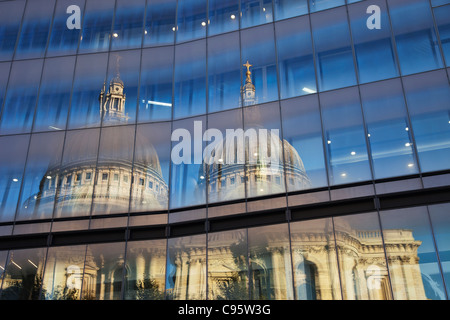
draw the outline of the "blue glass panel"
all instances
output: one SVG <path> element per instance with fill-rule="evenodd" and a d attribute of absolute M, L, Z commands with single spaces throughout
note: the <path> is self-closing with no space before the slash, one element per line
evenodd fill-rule
<path fill-rule="evenodd" d="M 28 1 L 26 6 L 24 19 L 19 40 L 18 46 L 16 50 L 15 58 L 20 59 L 26 58 L 41 57 L 44 55 L 50 31 L 53 14 L 55 6 L 55 0 L 37 0 L 33 1 Z"/>
<path fill-rule="evenodd" d="M 345 5 L 345 0 L 309 0 L 310 12 L 314 12 L 323 10 L 343 5 Z"/>
<path fill-rule="evenodd" d="M 200 38 L 206 36 L 207 23 L 206 10 L 207 5 L 206 0 L 179 0 L 178 3 L 176 42 L 181 42 Z"/>
<path fill-rule="evenodd" d="M 329 92 L 320 95 L 320 101 L 322 109 L 322 115 L 327 154 L 329 179 L 331 185 L 370 180 L 371 176 L 368 157 L 360 103 L 358 89 L 354 87 L 336 91 Z"/>
<path fill-rule="evenodd" d="M 42 77 L 38 103 L 34 122 L 33 131 L 41 131 L 64 130 L 66 127 L 68 111 L 70 104 L 70 100 L 72 87 L 72 83 L 75 61 L 75 57 L 66 57 L 46 59 L 44 64 L 44 68 Z"/>
<path fill-rule="evenodd" d="M 0 152 L 0 222 L 13 221 L 15 214 L 20 191 L 20 186 L 22 182 L 22 178 L 27 152 L 28 151 L 29 135 L 14 135 L 16 136 L 4 137 L 0 137 L 0 150 L 8 150 L 8 152 Z"/>
<path fill-rule="evenodd" d="M 433 6 L 437 6 L 446 4 L 450 4 L 450 0 L 431 0 L 432 7 Z"/>
<path fill-rule="evenodd" d="M 241 0 L 241 28 L 245 28 L 253 26 L 271 22 L 273 21 L 272 10 L 272 0 Z"/>
<path fill-rule="evenodd" d="M 237 30 L 239 27 L 239 0 L 224 1 L 220 0 L 209 0 L 209 16 L 208 35 L 213 35 L 230 31 Z"/>
<path fill-rule="evenodd" d="M 77 50 L 81 32 L 81 30 L 75 28 L 69 29 L 67 25 L 68 19 L 77 12 L 71 11 L 67 12 L 68 6 L 75 5 L 80 8 L 80 26 L 84 8 L 85 0 L 58 0 L 56 7 L 49 44 L 47 51 L 47 56 L 56 56 L 68 54 L 74 54 Z M 75 23 L 74 16 L 69 22 Z"/>
<path fill-rule="evenodd" d="M 450 5 L 440 7 L 434 9 L 434 14 L 439 33 L 440 40 L 446 63 L 447 66 L 450 66 Z"/>
<path fill-rule="evenodd" d="M 79 51 L 81 53 L 105 51 L 109 49 L 110 41 L 112 34 L 112 25 L 115 1 L 105 0 L 86 0 L 85 11 L 82 28 L 82 34 Z"/>
<path fill-rule="evenodd" d="M 174 43 L 176 19 L 176 0 L 147 0 L 147 7 L 145 29 L 146 32 L 144 38 L 144 46 L 149 46 L 170 44 Z"/>
<path fill-rule="evenodd" d="M 141 47 L 143 32 L 143 22 L 145 10 L 145 0 L 118 0 L 116 6 L 112 42 L 112 50 L 135 48 Z"/>
<path fill-rule="evenodd" d="M 142 55 L 141 81 L 140 86 L 139 108 L 138 121 L 141 122 L 151 121 L 170 120 L 172 113 L 172 87 L 173 71 L 174 47 L 163 47 L 161 48 L 153 48 L 143 50 Z"/>
<path fill-rule="evenodd" d="M 367 20 L 369 16 L 366 12 L 367 8 L 367 3 L 362 3 L 351 6 L 348 9 L 349 14 L 358 71 L 360 84 L 394 77 L 399 75 L 398 68 L 394 52 L 394 45 L 391 36 L 389 19 L 386 5 L 384 0 L 376 0 L 371 2 L 371 5 L 377 5 L 380 9 L 381 18 L 380 23 L 380 29 L 369 29 L 367 26 Z"/>
<path fill-rule="evenodd" d="M 375 179 L 419 173 L 413 150 L 412 130 L 409 123 L 401 83 L 398 79 L 388 81 L 378 82 L 373 84 L 361 86 L 361 92 L 362 102 L 368 134 L 372 157 Z"/>
<path fill-rule="evenodd" d="M 281 99 L 308 94 L 317 92 L 314 66 L 312 44 L 308 16 L 303 17 L 296 18 L 276 23 L 275 28 L 277 43 L 278 60 L 280 77 L 280 89 Z"/>
<path fill-rule="evenodd" d="M 18 61 L 13 63 L 9 80 L 8 89 L 6 94 L 0 126 L 0 133 L 3 134 L 30 132 L 33 120 L 41 75 L 43 60 L 28 60 L 26 61 Z"/>
<path fill-rule="evenodd" d="M 444 70 L 433 72 L 404 78 L 404 86 L 413 129 L 422 172 L 450 169 L 450 164 L 449 160 L 450 156 L 450 89 L 448 79 Z"/>
<path fill-rule="evenodd" d="M 0 28 L 0 61 L 9 60 L 12 58 L 20 27 L 20 24 L 25 6 L 25 0 L 20 0 L 18 1 L 8 1 L 0 3 L 0 21 L 2 21 Z"/>
<path fill-rule="evenodd" d="M 239 107 L 240 88 L 241 78 L 240 56 L 239 47 L 239 33 L 235 32 L 219 36 L 208 38 L 208 90 L 209 94 L 208 111 L 211 112 Z"/>
<path fill-rule="evenodd" d="M 308 13 L 308 5 L 307 0 L 274 0 L 275 20 L 279 20 L 288 18 L 301 15 Z"/>
<path fill-rule="evenodd" d="M 206 112 L 206 40 L 201 40 L 175 46 L 175 84 L 174 101 L 175 105 L 174 114 L 174 118 L 186 117 L 187 116 L 202 114 Z"/>
<path fill-rule="evenodd" d="M 26 167 L 20 197 L 16 220 L 45 219 L 52 218 L 54 205 L 55 193 L 55 188 L 52 188 L 55 182 L 49 179 L 51 170 L 60 166 L 64 136 L 64 132 L 55 132 L 53 133 L 42 133 L 32 135 L 30 142 Z"/>
<path fill-rule="evenodd" d="M 241 31 L 241 59 L 242 65 L 248 61 L 252 66 L 250 67 L 252 82 L 255 87 L 256 103 L 262 103 L 277 100 L 278 96 L 276 61 L 274 38 L 274 30 L 272 25 L 266 25 Z M 244 76 L 242 81 L 246 82 L 246 77 Z M 243 71 L 247 70 L 242 66 Z"/>
<path fill-rule="evenodd" d="M 388 0 L 392 26 L 396 42 L 401 71 L 403 75 L 426 71 L 442 67 L 443 65 L 436 34 L 432 18 L 431 11 L 428 0 Z"/>
<path fill-rule="evenodd" d="M 318 187 L 327 186 L 327 177 L 326 173 L 320 115 L 317 95 L 310 95 L 312 96 L 286 100 L 281 102 L 281 108 L 283 123 L 283 136 L 286 141 L 284 147 L 288 156 L 285 157 L 286 167 L 294 167 L 303 177 L 303 184 L 292 184 L 288 182 L 288 191 L 292 191 Z M 295 149 L 291 150 L 289 145 Z"/>
<path fill-rule="evenodd" d="M 78 56 L 76 65 L 72 99 L 68 128 L 79 128 L 96 126 L 100 125 L 101 105 L 100 107 L 99 97 L 103 87 L 106 87 L 106 74 L 108 55 L 104 54 L 84 55 Z"/>
<path fill-rule="evenodd" d="M 11 66 L 11 63 L 0 63 L 0 112 L 3 105 L 5 92 L 6 92 L 9 75 L 10 70 Z"/>
<path fill-rule="evenodd" d="M 319 90 L 324 91 L 354 85 L 356 84 L 355 71 L 346 11 L 345 7 L 332 10 L 329 10 L 311 15 L 311 19 L 316 58 L 316 62 Z"/>

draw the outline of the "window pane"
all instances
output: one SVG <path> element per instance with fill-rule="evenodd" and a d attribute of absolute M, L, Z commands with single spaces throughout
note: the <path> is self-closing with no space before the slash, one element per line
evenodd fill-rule
<path fill-rule="evenodd" d="M 2 108 L 7 88 L 8 81 L 11 65 L 11 63 L 7 62 L 5 63 L 0 63 L 0 112 Z M 0 119 L 1 117 L 1 111 L 0 113 Z"/>
<path fill-rule="evenodd" d="M 246 230 L 235 230 L 226 232 L 212 233 L 208 234 L 208 299 L 213 300 L 248 300 L 248 280 L 247 245 L 247 234 Z"/>
<path fill-rule="evenodd" d="M 363 128 L 361 108 L 359 100 L 358 88 L 349 88 L 341 90 L 325 93 L 320 95 L 320 101 L 322 109 L 322 115 L 328 162 L 328 169 L 330 184 L 334 185 L 359 181 L 371 180 L 371 176 L 367 153 L 364 128 Z"/>
<path fill-rule="evenodd" d="M 316 59 L 316 63 L 318 78 L 319 90 L 322 91 L 354 85 L 356 82 L 350 36 L 347 19 L 346 9 L 342 7 L 338 9 L 330 10 L 311 15 L 311 19 Z"/>
<path fill-rule="evenodd" d="M 221 33 L 230 32 L 228 31 L 238 30 L 239 26 L 239 0 L 221 1 L 223 0 L 209 0 L 209 16 L 208 35 L 213 35 Z"/>
<path fill-rule="evenodd" d="M 25 61 L 18 61 L 13 63 L 9 80 L 8 89 L 6 94 L 0 126 L 0 134 L 10 134 L 15 133 L 30 132 L 33 120 L 38 92 L 43 62 L 42 60 L 29 60 Z"/>
<path fill-rule="evenodd" d="M 181 42 L 200 38 L 206 36 L 207 23 L 206 12 L 206 7 L 207 5 L 206 0 L 178 0 L 177 28 L 176 37 L 176 41 Z"/>
<path fill-rule="evenodd" d="M 201 40 L 175 46 L 175 84 L 174 101 L 175 103 L 174 118 L 178 118 L 206 113 L 206 40 Z"/>
<path fill-rule="evenodd" d="M 0 61 L 11 60 L 13 55 L 17 38 L 20 28 L 20 22 L 21 22 L 25 5 L 25 0 L 19 0 L 17 1 L 8 1 L 0 3 L 0 21 L 2 21 L 0 28 Z"/>
<path fill-rule="evenodd" d="M 248 97 L 243 97 L 243 106 L 247 105 L 277 100 L 278 96 L 276 61 L 273 25 L 266 25 L 241 31 L 242 60 L 242 64 L 250 63 L 251 67 L 249 69 L 251 73 L 250 78 L 255 90 L 255 99 L 245 99 Z M 244 78 L 244 83 L 248 83 L 245 75 Z"/>
<path fill-rule="evenodd" d="M 36 112 L 33 131 L 43 131 L 64 130 L 66 127 L 68 111 L 70 104 L 70 100 L 72 87 L 72 83 L 75 61 L 75 57 L 63 57 L 61 58 L 54 58 L 45 60 L 39 95 L 39 99 Z"/>
<path fill-rule="evenodd" d="M 136 143 L 134 159 L 134 180 L 132 188 L 132 192 L 131 211 L 149 211 L 166 210 L 168 207 L 168 187 L 170 159 L 170 142 L 171 128 L 170 123 L 156 123 L 154 124 L 138 125 L 136 133 Z"/>
<path fill-rule="evenodd" d="M 145 5 L 145 0 L 117 0 L 115 12 L 114 24 L 113 28 L 112 47 L 113 50 L 134 48 L 140 48 L 142 43 L 144 11 Z"/>
<path fill-rule="evenodd" d="M 162 48 L 157 48 L 145 49 L 142 54 L 142 59 L 139 106 L 139 122 L 166 120 L 170 120 L 172 113 L 172 87 L 173 71 L 174 47 L 164 47 Z"/>
<path fill-rule="evenodd" d="M 201 300 L 206 299 L 206 235 L 198 235 L 179 238 L 172 238 L 168 240 L 168 247 L 166 279 L 166 299 L 173 300 Z"/>
<path fill-rule="evenodd" d="M 2 137 L 0 139 L 0 150 L 7 150 L 7 152 L 0 152 L 0 220 L 1 222 L 14 220 L 20 188 L 28 147 L 29 139 L 29 135 L 16 135 L 18 136 Z"/>
<path fill-rule="evenodd" d="M 79 300 L 82 286 L 82 276 L 85 263 L 86 245 L 79 245 L 81 246 L 57 247 L 50 247 L 48 250 L 46 266 L 43 281 L 41 299 L 50 300 Z M 95 272 L 88 264 L 86 268 L 86 273 Z"/>
<path fill-rule="evenodd" d="M 434 15 L 438 29 L 443 52 L 447 66 L 450 66 L 450 5 L 437 8 L 434 8 Z"/>
<path fill-rule="evenodd" d="M 421 168 L 425 172 L 448 169 L 450 165 L 448 160 L 450 156 L 450 127 L 449 118 L 450 106 L 448 102 L 450 101 L 450 87 L 444 70 L 404 78 L 404 84 L 408 107 L 410 114 Z"/>
<path fill-rule="evenodd" d="M 25 13 L 18 45 L 15 56 L 16 59 L 23 59 L 37 57 L 35 58 L 41 57 L 44 55 L 50 31 L 53 14 L 55 6 L 55 0 L 36 0 L 32 1 L 28 1 L 26 6 Z"/>
<path fill-rule="evenodd" d="M 439 68 L 443 66 L 437 39 L 430 10 L 429 1 L 423 0 L 388 0 L 391 20 L 399 57 L 401 73 L 405 75 L 429 70 Z"/>
<path fill-rule="evenodd" d="M 333 232 L 333 224 L 331 218 L 306 221 L 296 222 L 290 224 L 290 228 L 292 252 L 292 261 L 294 270 L 295 298 L 298 300 L 341 300 L 341 292 L 335 245 L 335 240 Z"/>
<path fill-rule="evenodd" d="M 339 259 L 339 265 L 343 292 L 345 300 L 388 300 L 392 299 L 390 282 L 387 268 L 382 236 L 379 223 L 378 215 L 375 211 L 374 213 L 369 213 L 337 217 L 333 218 Z"/>
<path fill-rule="evenodd" d="M 338 6 L 345 5 L 345 0 L 309 0 L 310 2 L 310 12 L 314 12 L 319 11 Z"/>
<path fill-rule="evenodd" d="M 389 25 L 389 18 L 384 0 L 375 0 L 370 4 L 380 7 L 381 21 L 381 29 L 368 29 L 367 24 L 368 15 L 367 12 L 368 3 L 362 3 L 354 5 L 348 7 L 352 34 L 360 83 L 365 83 L 394 77 L 398 76 L 398 69 L 395 57 L 393 43 L 391 36 L 391 31 Z"/>
<path fill-rule="evenodd" d="M 241 0 L 241 28 L 245 28 L 253 26 L 271 22 L 273 21 L 272 12 L 272 0 Z"/>
<path fill-rule="evenodd" d="M 423 300 L 427 299 L 436 300 L 441 300 L 446 299 L 441 276 L 439 269 L 427 211 L 425 207 L 415 207 L 411 208 L 380 212 L 381 220 L 386 251 L 394 298 L 396 300 Z"/>
<path fill-rule="evenodd" d="M 144 46 L 162 45 L 174 43 L 176 19 L 176 0 L 147 0 L 147 11 L 146 16 L 145 31 L 147 31 L 144 36 Z"/>
<path fill-rule="evenodd" d="M 361 86 L 360 90 L 367 129 L 368 133 L 375 179 L 398 176 L 417 173 L 418 169 L 414 154 L 412 136 L 404 99 L 401 82 L 397 80 L 378 82 L 373 84 Z"/>
<path fill-rule="evenodd" d="M 1 295 L 1 300 L 38 300 L 39 296 L 40 288 L 42 284 L 42 278 L 44 270 L 45 260 L 47 249 L 45 248 L 40 248 L 36 249 L 14 250 L 9 252 L 9 258 L 6 267 L 5 274 L 3 280 Z"/>
<path fill-rule="evenodd" d="M 213 112 L 228 109 L 240 107 L 240 95 L 239 97 L 241 78 L 240 56 L 239 47 L 239 33 L 236 32 L 214 37 L 208 38 L 208 88 L 209 90 L 208 111 Z"/>
<path fill-rule="evenodd" d="M 92 202 L 93 189 L 99 139 L 99 129 L 88 129 L 86 130 L 77 130 L 67 132 L 65 140 L 64 152 L 61 166 L 56 168 L 48 174 L 52 180 L 52 188 L 57 188 L 57 193 L 55 211 L 55 218 L 64 217 L 89 216 Z"/>
<path fill-rule="evenodd" d="M 127 242 L 127 259 L 126 266 L 127 274 L 125 286 L 125 293 L 124 298 L 128 300 L 164 300 L 166 257 L 166 240 L 153 240 L 151 241 Z"/>
<path fill-rule="evenodd" d="M 437 6 L 445 4 L 449 4 L 450 2 L 449 0 L 431 0 L 432 7 L 433 6 Z"/>
<path fill-rule="evenodd" d="M 275 28 L 277 43 L 278 60 L 280 76 L 280 88 L 281 99 L 313 93 L 317 91 L 316 84 L 311 37 L 308 16 L 296 18 L 276 23 Z"/>
<path fill-rule="evenodd" d="M 279 20 L 288 18 L 301 15 L 308 13 L 308 5 L 307 0 L 274 0 L 275 20 Z"/>
<path fill-rule="evenodd" d="M 315 95 L 302 98 L 286 100 L 281 102 L 281 108 L 283 123 L 283 130 L 286 169 L 293 170 L 298 178 L 293 185 L 288 178 L 287 185 L 288 191 L 292 191 L 327 186 L 327 178 L 325 165 L 320 113 L 318 105 L 318 97 Z"/>
<path fill-rule="evenodd" d="M 285 224 L 254 228 L 248 229 L 248 238 L 250 278 L 251 300 L 293 300 L 292 272 L 290 255 L 288 225 Z"/>

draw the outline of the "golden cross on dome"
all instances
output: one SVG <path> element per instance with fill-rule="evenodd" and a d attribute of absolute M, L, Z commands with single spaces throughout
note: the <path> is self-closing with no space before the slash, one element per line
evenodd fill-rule
<path fill-rule="evenodd" d="M 242 65 L 245 66 L 247 69 L 247 73 L 251 72 L 249 71 L 251 70 L 249 70 L 252 65 L 250 63 L 249 65 L 248 59 L 246 63 L 247 64 Z"/>
<path fill-rule="evenodd" d="M 246 63 L 246 64 L 242 65 L 247 68 L 246 77 L 246 83 L 250 83 L 252 82 L 251 77 L 250 67 L 252 66 L 248 61 L 248 59 Z"/>

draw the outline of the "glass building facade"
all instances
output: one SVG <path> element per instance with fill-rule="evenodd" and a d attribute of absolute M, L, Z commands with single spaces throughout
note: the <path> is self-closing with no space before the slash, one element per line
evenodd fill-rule
<path fill-rule="evenodd" d="M 450 287 L 450 0 L 0 0 L 0 300 L 158 300 L 196 299 L 295 300 L 449 300 Z M 263 132 L 270 143 L 260 137 L 252 144 L 250 135 Z"/>

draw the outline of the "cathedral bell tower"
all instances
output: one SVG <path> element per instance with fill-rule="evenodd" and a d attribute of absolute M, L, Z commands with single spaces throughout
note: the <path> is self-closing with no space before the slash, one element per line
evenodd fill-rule
<path fill-rule="evenodd" d="M 243 105 L 243 106 L 247 106 L 256 104 L 257 102 L 255 91 L 255 87 L 252 82 L 250 68 L 252 65 L 247 61 L 243 66 L 247 68 L 245 84 L 244 85 L 241 89 L 241 97 Z"/>

